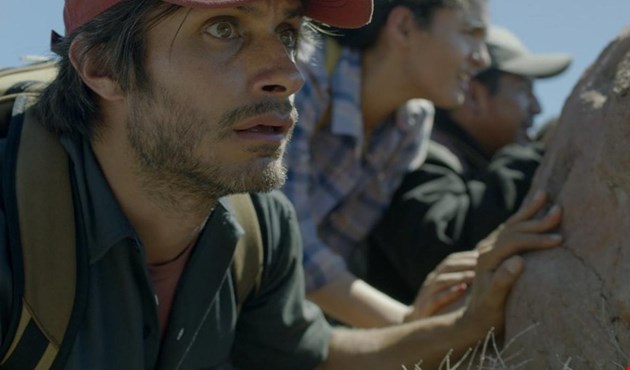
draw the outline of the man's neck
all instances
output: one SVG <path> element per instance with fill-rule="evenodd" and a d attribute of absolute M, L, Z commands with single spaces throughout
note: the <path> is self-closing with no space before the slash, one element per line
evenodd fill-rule
<path fill-rule="evenodd" d="M 382 50 L 378 47 L 376 47 L 362 52 L 362 72 L 361 103 L 366 139 L 366 144 L 372 131 L 389 116 L 393 113 L 408 100 L 411 98 L 403 88 L 405 85 L 398 80 L 399 74 L 391 64 L 382 62 L 392 60 L 386 56 L 387 50 Z"/>

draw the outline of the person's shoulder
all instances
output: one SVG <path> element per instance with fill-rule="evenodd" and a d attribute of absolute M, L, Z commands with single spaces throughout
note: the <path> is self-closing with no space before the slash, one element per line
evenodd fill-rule
<path fill-rule="evenodd" d="M 433 120 L 435 115 L 435 108 L 434 104 L 430 101 L 425 99 L 415 98 L 417 99 L 412 99 L 408 101 L 404 104 L 403 109 L 408 113 L 406 114 L 427 116 Z"/>
<path fill-rule="evenodd" d="M 260 216 L 260 213 L 267 213 L 262 215 L 263 217 L 270 216 L 289 216 L 294 213 L 293 206 L 289 199 L 284 194 L 278 190 L 272 190 L 274 191 L 263 193 L 252 193 L 250 194 Z"/>
<path fill-rule="evenodd" d="M 543 142 L 539 141 L 529 141 L 531 142 L 516 143 L 512 143 L 507 145 L 502 148 L 495 154 L 495 158 L 505 157 L 526 158 L 530 158 L 534 160 L 541 160 L 544 154 L 545 150 L 545 146 Z"/>
<path fill-rule="evenodd" d="M 432 102 L 427 100 L 417 98 L 419 99 L 411 99 L 397 109 L 397 118 L 398 126 L 406 131 L 410 132 L 415 131 L 419 133 L 425 131 L 422 135 L 428 137 L 432 128 L 435 115 L 435 108 Z"/>
<path fill-rule="evenodd" d="M 280 258 L 295 258 L 301 255 L 301 235 L 299 231 L 299 226 L 293 205 L 284 194 L 276 190 L 268 193 L 252 193 L 251 196 L 256 209 L 263 240 L 267 248 L 267 253 L 274 259 L 281 255 L 286 256 Z"/>
<path fill-rule="evenodd" d="M 428 147 L 427 158 L 426 163 L 437 165 L 442 165 L 447 167 L 458 173 L 463 172 L 463 165 L 460 159 L 447 147 L 435 141 L 431 140 Z"/>
<path fill-rule="evenodd" d="M 270 245 L 275 245 L 280 242 L 281 243 L 289 238 L 293 238 L 294 236 L 297 223 L 297 219 L 294 207 L 290 200 L 281 191 L 275 190 L 267 193 L 252 193 L 251 195 L 257 214 L 262 233 Z"/>

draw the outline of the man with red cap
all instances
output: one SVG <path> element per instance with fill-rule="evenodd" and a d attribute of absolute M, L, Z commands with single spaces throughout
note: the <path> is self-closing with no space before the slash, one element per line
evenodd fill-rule
<path fill-rule="evenodd" d="M 372 331 L 330 328 L 317 307 L 305 300 L 299 229 L 290 202 L 273 190 L 283 183 L 285 174 L 281 159 L 296 119 L 292 96 L 304 83 L 295 59 L 301 29 L 309 19 L 339 27 L 357 27 L 369 21 L 372 3 L 368 0 L 157 0 L 67 0 L 65 9 L 66 35 L 54 41 L 53 50 L 60 56 L 58 75 L 31 107 L 16 99 L 11 125 L 27 116 L 29 126 L 43 125 L 61 145 L 68 158 L 77 235 L 76 286 L 85 298 L 75 303 L 66 333 L 57 341 L 39 327 L 37 313 L 17 292 L 24 283 L 13 237 L 18 218 L 9 213 L 15 201 L 9 190 L 16 153 L 12 147 L 22 144 L 11 135 L 2 141 L 3 190 L 0 237 L 0 336 L 3 368 L 124 369 L 312 369 L 351 369 L 411 367 L 420 360 L 429 368 L 436 367 L 451 348 L 459 355 L 482 338 L 490 327 L 502 327 L 504 298 L 523 267 L 516 253 L 555 246 L 559 238 L 539 233 L 552 229 L 560 221 L 557 211 L 539 220 L 530 220 L 545 201 L 541 196 L 511 219 L 503 230 L 483 245 L 469 306 L 453 314 Z M 225 196 L 245 192 L 269 192 L 250 195 L 259 224 L 264 253 L 259 284 L 240 306 L 235 298 L 236 282 L 230 269 L 236 244 L 248 227 L 239 225 Z M 51 223 L 59 210 L 42 207 L 41 211 Z M 515 235 L 535 233 L 530 243 L 516 242 Z M 56 316 L 53 300 L 44 316 Z M 16 317 L 31 317 L 28 323 L 15 321 Z M 18 332 L 23 340 L 11 346 Z M 35 282 L 45 289 L 46 280 Z"/>

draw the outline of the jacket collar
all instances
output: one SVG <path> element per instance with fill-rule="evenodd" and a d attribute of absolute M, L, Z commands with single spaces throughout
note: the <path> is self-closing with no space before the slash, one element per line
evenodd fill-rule
<path fill-rule="evenodd" d="M 445 146 L 453 152 L 459 159 L 463 163 L 478 168 L 484 168 L 488 165 L 491 158 L 487 156 L 478 142 L 455 122 L 451 118 L 447 111 L 441 109 L 437 109 L 435 114 L 434 131 L 431 139 Z"/>

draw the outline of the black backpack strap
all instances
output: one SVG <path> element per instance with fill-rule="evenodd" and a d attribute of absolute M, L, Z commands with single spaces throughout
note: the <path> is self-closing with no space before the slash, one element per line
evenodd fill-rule
<path fill-rule="evenodd" d="M 66 332 L 74 314 L 77 279 L 77 258 L 75 218 L 70 180 L 69 160 L 57 137 L 45 129 L 37 120 L 29 108 L 36 100 L 31 96 L 19 96 L 16 100 L 7 149 L 8 166 L 14 165 L 4 173 L 14 173 L 14 182 L 8 184 L 12 189 L 5 189 L 5 200 L 14 204 L 5 204 L 13 256 L 21 256 L 22 265 L 13 265 L 17 287 L 23 287 L 23 293 L 16 291 L 14 301 L 20 301 L 19 319 L 13 329 L 13 339 L 1 362 L 2 369 L 49 369 L 53 366 L 66 336 Z"/>
<path fill-rule="evenodd" d="M 236 298 L 239 312 L 243 303 L 250 293 L 257 292 L 260 286 L 261 275 L 263 270 L 263 249 L 261 232 L 258 217 L 250 195 L 248 194 L 234 194 L 225 198 L 228 202 L 238 222 L 243 228 L 245 232 L 238 242 L 234 252 L 232 267 L 232 273 L 236 286 Z"/>

